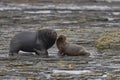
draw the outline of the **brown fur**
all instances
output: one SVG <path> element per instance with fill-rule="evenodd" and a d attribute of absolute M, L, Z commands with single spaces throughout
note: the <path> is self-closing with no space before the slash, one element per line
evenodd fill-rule
<path fill-rule="evenodd" d="M 59 50 L 58 55 L 62 56 L 66 55 L 71 56 L 81 56 L 79 55 L 84 56 L 89 56 L 90 54 L 91 53 L 87 52 L 87 50 L 83 47 L 79 45 L 73 44 L 71 44 L 66 41 L 66 37 L 64 35 L 60 35 L 57 40 L 56 43 L 57 47 Z"/>

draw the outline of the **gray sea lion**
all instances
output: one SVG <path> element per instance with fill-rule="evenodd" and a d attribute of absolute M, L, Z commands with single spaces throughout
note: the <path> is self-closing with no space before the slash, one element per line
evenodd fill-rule
<path fill-rule="evenodd" d="M 21 49 L 21 51 L 30 52 L 34 52 L 38 55 L 42 54 L 47 55 L 48 55 L 48 53 L 47 49 L 48 49 L 53 46 L 53 45 L 55 42 L 57 38 L 57 34 L 54 30 L 50 29 L 41 29 L 43 30 L 34 31 L 36 32 L 31 32 L 27 31 L 19 33 L 13 37 L 10 43 L 10 47 L 9 54 L 12 55 L 15 53 L 18 53 Z"/>

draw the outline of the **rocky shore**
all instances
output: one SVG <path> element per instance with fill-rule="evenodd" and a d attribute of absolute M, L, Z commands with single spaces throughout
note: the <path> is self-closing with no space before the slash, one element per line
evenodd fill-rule
<path fill-rule="evenodd" d="M 120 1 L 118 0 L 63 0 L 1 0 L 0 5 L 0 80 L 41 80 L 81 80 L 119 80 L 120 78 L 120 64 L 119 66 L 120 60 L 120 49 L 120 12 Z M 12 37 L 16 34 L 23 31 L 34 31 L 43 28 L 51 28 L 55 30 L 58 34 L 58 35 L 63 34 L 67 36 L 68 40 L 70 43 L 74 43 L 86 47 L 91 54 L 91 56 L 89 57 L 80 57 L 82 56 L 71 57 L 67 56 L 63 57 L 58 57 L 57 54 L 58 49 L 57 49 L 55 44 L 49 51 L 48 50 L 50 57 L 46 58 L 34 55 L 22 55 L 22 54 L 15 56 L 12 57 L 8 56 L 9 48 L 9 44 Z"/>

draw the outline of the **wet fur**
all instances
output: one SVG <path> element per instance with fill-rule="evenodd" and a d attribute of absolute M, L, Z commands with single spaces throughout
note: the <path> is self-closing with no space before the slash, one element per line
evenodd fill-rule
<path fill-rule="evenodd" d="M 71 56 L 81 56 L 79 55 L 85 56 L 89 56 L 90 54 L 85 48 L 79 45 L 73 44 L 71 44 L 66 41 L 66 37 L 64 35 L 60 35 L 57 40 L 56 43 L 58 50 L 59 50 L 58 55 L 62 56 L 66 55 Z"/>
<path fill-rule="evenodd" d="M 57 37 L 57 33 L 53 30 L 49 29 L 41 29 L 43 30 L 39 30 L 35 32 L 27 32 L 29 31 L 22 32 L 18 34 L 13 37 L 10 43 L 10 48 L 9 53 L 13 55 L 14 53 L 18 53 L 21 49 L 21 51 L 30 52 L 34 52 L 38 55 L 42 53 L 43 54 L 48 55 L 47 48 L 48 50 L 51 46 L 52 48 L 52 46 L 55 42 Z"/>

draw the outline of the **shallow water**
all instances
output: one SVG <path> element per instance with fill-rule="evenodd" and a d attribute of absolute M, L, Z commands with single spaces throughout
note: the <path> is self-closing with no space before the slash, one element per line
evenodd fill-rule
<path fill-rule="evenodd" d="M 106 50 L 103 54 L 99 54 L 95 47 L 95 41 L 101 36 L 108 33 L 113 32 L 120 31 L 120 5 L 119 7 L 120 1 L 118 0 L 94 0 L 90 2 L 89 0 L 77 0 L 69 2 L 68 0 L 59 2 L 52 0 L 48 1 L 46 0 L 46 2 L 41 0 L 39 0 L 43 2 L 35 3 L 37 2 L 31 3 L 21 2 L 11 3 L 12 1 L 14 2 L 14 0 L 6 0 L 5 4 L 4 1 L 0 3 L 0 26 L 1 24 L 0 31 L 0 65 L 0 80 L 47 80 L 45 79 L 51 80 L 55 80 L 59 79 L 66 80 L 80 80 L 78 79 L 87 80 L 119 80 L 120 78 L 120 67 L 119 63 L 120 63 L 119 50 Z M 72 57 L 64 56 L 66 57 L 61 57 L 57 56 L 58 48 L 57 50 L 56 45 L 55 45 L 47 51 L 50 53 L 48 58 L 37 56 L 33 54 L 27 55 L 29 54 L 21 54 L 14 56 L 10 56 L 8 55 L 9 49 L 9 44 L 12 37 L 16 34 L 23 31 L 34 31 L 43 28 L 50 28 L 55 29 L 58 34 L 64 34 L 66 35 L 69 42 L 84 46 L 91 53 L 90 57 L 77 56 Z M 80 74 L 71 74 L 70 70 L 71 71 L 79 71 Z M 55 73 L 53 72 L 57 70 L 61 72 L 62 71 L 64 72 L 62 73 Z M 89 73 L 82 73 L 82 71 L 89 71 Z M 65 74 L 66 70 L 70 72 L 70 74 L 66 73 Z"/>

